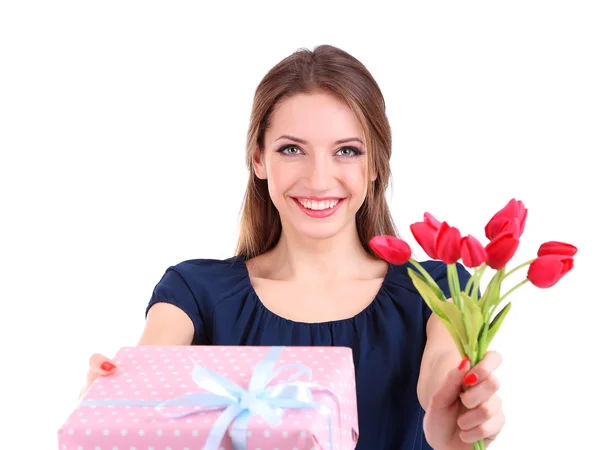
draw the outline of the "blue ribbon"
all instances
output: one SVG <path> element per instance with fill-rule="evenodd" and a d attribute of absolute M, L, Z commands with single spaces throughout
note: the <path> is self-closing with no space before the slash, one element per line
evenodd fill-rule
<path fill-rule="evenodd" d="M 164 407 L 195 406 L 195 410 L 177 414 L 164 414 L 174 419 L 213 410 L 223 410 L 211 429 L 204 446 L 202 450 L 217 450 L 228 430 L 231 438 L 234 450 L 246 450 L 248 425 L 251 416 L 260 416 L 272 427 L 280 424 L 284 409 L 316 409 L 327 417 L 330 448 L 333 449 L 333 434 L 329 409 L 324 405 L 314 402 L 312 393 L 319 391 L 332 395 L 337 404 L 339 417 L 339 399 L 330 389 L 308 382 L 293 381 L 305 373 L 310 381 L 312 377 L 311 369 L 301 364 L 284 366 L 275 372 L 274 366 L 284 347 L 270 347 L 267 356 L 257 364 L 249 382 L 248 389 L 243 388 L 229 379 L 195 362 L 191 377 L 197 385 L 208 392 L 189 394 L 163 401 L 127 400 L 90 400 L 81 402 L 81 406 L 115 405 L 136 406 L 154 406 L 161 414 Z M 268 387 L 271 382 L 282 372 L 294 368 L 298 370 L 285 382 Z"/>

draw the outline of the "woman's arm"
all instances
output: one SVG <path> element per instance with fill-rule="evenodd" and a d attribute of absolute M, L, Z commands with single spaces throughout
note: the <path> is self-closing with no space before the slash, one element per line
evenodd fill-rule
<path fill-rule="evenodd" d="M 193 341 L 194 331 L 194 327 L 192 322 L 188 315 L 181 309 L 174 305 L 164 302 L 160 302 L 153 305 L 148 311 L 144 329 L 137 345 L 157 345 L 161 346 L 182 345 L 190 345 Z M 86 384 L 80 393 L 79 398 L 83 397 L 95 379 L 99 376 L 105 376 L 112 375 L 115 371 L 116 367 L 115 362 L 103 355 L 99 354 L 95 354 L 90 357 L 88 374 Z"/>
<path fill-rule="evenodd" d="M 431 314 L 426 326 L 427 340 L 422 359 L 420 373 L 417 388 L 417 393 L 419 401 L 424 410 L 427 410 L 432 394 L 437 391 L 444 382 L 449 371 L 456 368 L 460 364 L 461 358 L 460 353 L 455 343 L 450 334 L 442 322 L 435 314 Z"/>
<path fill-rule="evenodd" d="M 144 329 L 137 345 L 162 345 L 166 346 L 177 345 L 189 345 L 193 342 L 194 332 L 194 326 L 189 316 L 180 308 L 172 304 L 163 302 L 160 302 L 155 304 L 149 309 L 146 320 Z"/>

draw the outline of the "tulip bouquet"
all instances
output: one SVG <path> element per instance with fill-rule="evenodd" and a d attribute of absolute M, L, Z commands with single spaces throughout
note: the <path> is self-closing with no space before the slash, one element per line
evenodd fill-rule
<path fill-rule="evenodd" d="M 460 231 L 446 222 L 440 222 L 431 213 L 424 213 L 424 221 L 413 223 L 410 227 L 413 236 L 430 258 L 441 261 L 447 265 L 447 278 L 451 299 L 447 299 L 442 290 L 425 269 L 412 258 L 410 246 L 404 241 L 393 236 L 380 235 L 370 239 L 370 246 L 374 252 L 389 263 L 398 265 L 409 263 L 416 269 L 408 267 L 408 273 L 415 287 L 433 313 L 437 315 L 447 328 L 463 358 L 467 356 L 473 366 L 483 359 L 490 344 L 511 308 L 511 301 L 496 312 L 505 299 L 518 288 L 528 283 L 540 288 L 548 288 L 554 285 L 573 268 L 577 248 L 571 244 L 555 241 L 546 242 L 540 245 L 536 257 L 509 270 L 506 266 L 516 252 L 526 223 L 527 211 L 522 202 L 511 198 L 506 206 L 496 213 L 485 226 L 485 235 L 488 240 L 485 246 L 473 235 L 462 236 Z M 459 283 L 457 265 L 459 261 L 474 270 L 463 291 Z M 503 290 L 503 283 L 524 267 L 528 267 L 526 276 L 507 290 Z M 482 295 L 480 288 L 482 276 L 488 268 L 496 270 Z M 479 441 L 472 445 L 474 450 L 485 449 L 483 441 Z"/>

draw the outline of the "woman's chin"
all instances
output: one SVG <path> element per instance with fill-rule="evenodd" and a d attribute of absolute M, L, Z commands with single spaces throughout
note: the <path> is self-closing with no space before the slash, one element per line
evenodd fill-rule
<path fill-rule="evenodd" d="M 350 219 L 350 223 L 342 223 L 339 221 L 334 221 L 327 223 L 318 223 L 296 224 L 290 227 L 291 234 L 297 236 L 298 238 L 312 240 L 327 240 L 335 237 L 343 233 L 349 225 L 353 225 L 354 221 Z"/>

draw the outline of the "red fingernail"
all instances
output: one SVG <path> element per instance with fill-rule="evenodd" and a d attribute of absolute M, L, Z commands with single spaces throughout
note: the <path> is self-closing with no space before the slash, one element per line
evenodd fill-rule
<path fill-rule="evenodd" d="M 101 369 L 105 371 L 109 371 L 113 370 L 116 366 L 113 364 L 107 361 L 106 361 L 101 364 Z"/>
<path fill-rule="evenodd" d="M 472 372 L 464 377 L 463 381 L 466 386 L 471 386 L 475 384 L 478 380 L 478 376 L 474 373 Z"/>
<path fill-rule="evenodd" d="M 458 367 L 460 371 L 461 370 L 465 367 L 470 360 L 468 356 L 465 356 Z"/>

